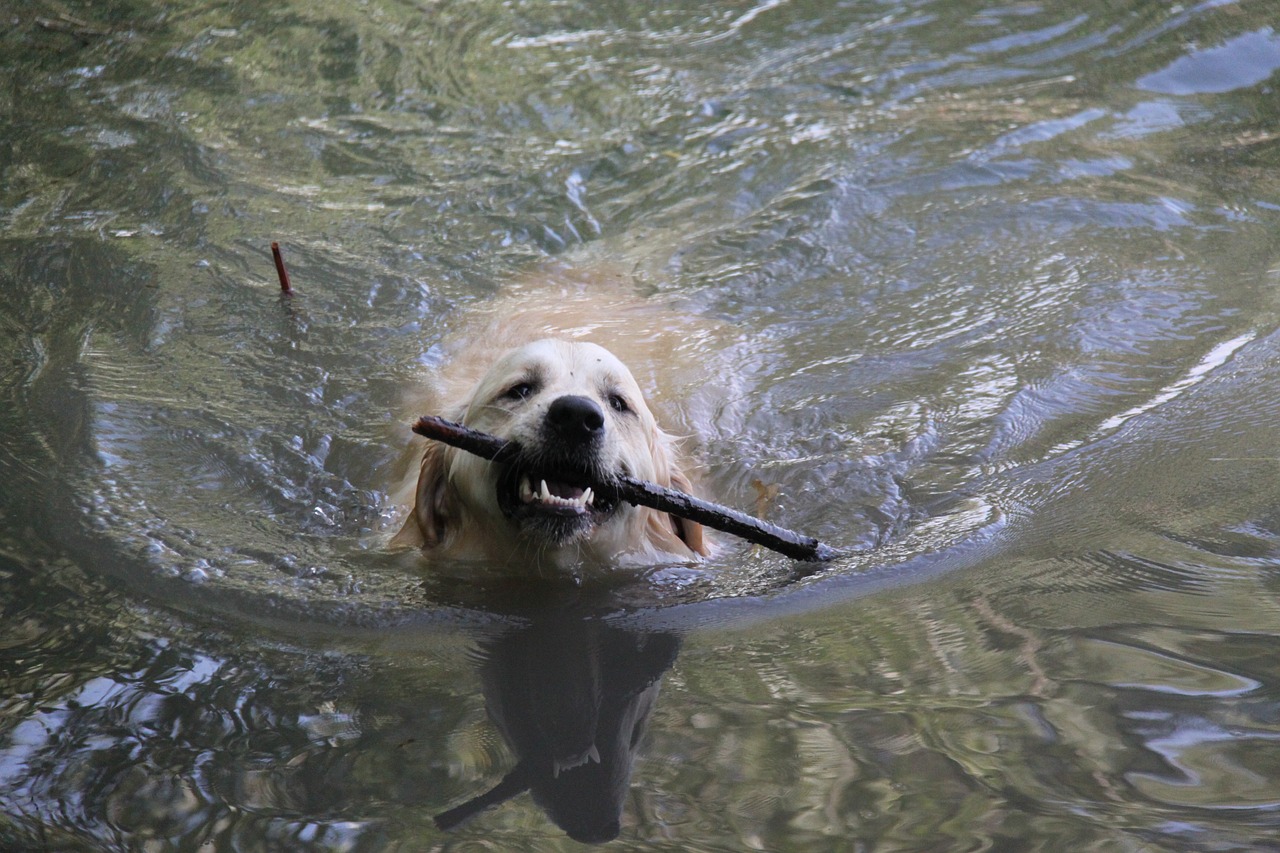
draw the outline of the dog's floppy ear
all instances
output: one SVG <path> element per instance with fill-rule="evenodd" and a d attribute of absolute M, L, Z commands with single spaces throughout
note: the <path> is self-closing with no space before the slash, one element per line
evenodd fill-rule
<path fill-rule="evenodd" d="M 691 551 L 700 556 L 710 556 L 710 547 L 701 524 L 666 513 L 653 511 L 649 519 L 651 537 L 660 540 L 674 535 Z M 660 431 L 650 439 L 650 448 L 657 476 L 656 480 L 659 485 L 689 493 L 693 492 L 691 479 L 679 468 L 671 437 Z"/>
<path fill-rule="evenodd" d="M 710 549 L 705 537 L 703 525 L 677 516 L 668 515 L 677 535 L 691 551 L 701 556 L 705 557 L 710 555 Z M 687 475 L 681 470 L 673 466 L 670 473 L 670 487 L 688 493 L 692 493 L 692 484 Z"/>
<path fill-rule="evenodd" d="M 448 484 L 447 459 L 448 447 L 438 442 L 430 441 L 424 450 L 415 492 L 415 504 L 403 527 L 390 542 L 390 546 L 413 546 L 421 548 L 434 548 L 441 544 L 447 533 L 450 519 L 454 513 Z"/>

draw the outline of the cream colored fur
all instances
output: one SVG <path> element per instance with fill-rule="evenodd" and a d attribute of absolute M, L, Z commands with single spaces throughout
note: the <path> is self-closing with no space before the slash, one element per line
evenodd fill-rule
<path fill-rule="evenodd" d="M 417 414 L 436 414 L 531 448 L 546 437 L 541 425 L 551 401 L 569 394 L 598 401 L 607 419 L 597 458 L 605 468 L 687 492 L 694 488 L 673 438 L 660 428 L 643 391 L 629 368 L 610 349 L 616 347 L 635 355 L 652 376 L 664 374 L 663 362 L 678 353 L 680 337 L 699 333 L 699 326 L 689 318 L 621 292 L 605 273 L 554 268 L 513 287 L 514 294 L 473 315 L 459 339 L 445 346 L 445 361 L 428 391 L 414 402 Z M 432 558 L 484 561 L 502 567 L 540 571 L 588 566 L 630 566 L 694 560 L 709 553 L 710 544 L 701 526 L 651 509 L 621 503 L 611 516 L 567 544 L 542 541 L 503 515 L 496 500 L 499 466 L 435 441 L 424 445 L 413 495 L 413 509 L 391 545 L 420 547 Z M 517 402 L 502 396 L 521 376 L 539 375 L 537 393 Z M 626 414 L 615 412 L 609 405 L 610 394 L 619 394 L 629 403 Z M 610 350 L 590 339 L 609 342 Z"/>

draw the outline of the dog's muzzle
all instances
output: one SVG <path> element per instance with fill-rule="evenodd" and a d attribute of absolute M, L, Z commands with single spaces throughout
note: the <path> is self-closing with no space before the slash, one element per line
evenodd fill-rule
<path fill-rule="evenodd" d="M 497 502 L 503 513 L 526 530 L 540 537 L 559 543 L 579 538 L 610 516 L 617 509 L 617 501 L 599 494 L 599 487 L 614 481 L 619 472 L 602 470 L 600 450 L 607 429 L 604 411 L 591 398 L 569 395 L 555 399 L 548 408 L 536 442 L 527 444 L 518 458 L 508 461 L 497 481 Z"/>

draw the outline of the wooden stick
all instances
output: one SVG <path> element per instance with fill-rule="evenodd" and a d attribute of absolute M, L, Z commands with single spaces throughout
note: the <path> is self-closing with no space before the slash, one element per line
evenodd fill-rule
<path fill-rule="evenodd" d="M 289 276 L 285 266 L 280 248 L 278 242 L 274 241 L 271 244 L 271 249 L 282 293 L 286 295 L 292 295 L 293 291 L 291 287 Z"/>
<path fill-rule="evenodd" d="M 816 539 L 769 523 L 731 508 L 705 501 L 682 492 L 631 477 L 623 476 L 607 483 L 591 484 L 593 491 L 603 496 L 663 511 L 734 535 L 798 560 L 809 561 L 828 561 L 841 556 L 840 552 Z M 498 462 L 507 462 L 520 455 L 520 447 L 516 444 L 435 416 L 423 416 L 412 426 L 413 431 L 428 438 L 446 443 L 483 458 Z"/>

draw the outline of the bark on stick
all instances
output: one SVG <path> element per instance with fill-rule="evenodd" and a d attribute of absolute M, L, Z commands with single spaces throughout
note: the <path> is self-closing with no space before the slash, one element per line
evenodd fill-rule
<path fill-rule="evenodd" d="M 828 561 L 840 556 L 840 552 L 816 539 L 770 523 L 733 509 L 646 481 L 624 476 L 612 481 L 589 485 L 597 494 L 666 512 L 742 538 L 797 560 L 810 561 Z M 435 416 L 423 416 L 412 426 L 413 431 L 428 438 L 446 443 L 483 458 L 498 462 L 506 462 L 519 456 L 520 448 L 517 444 Z"/>

